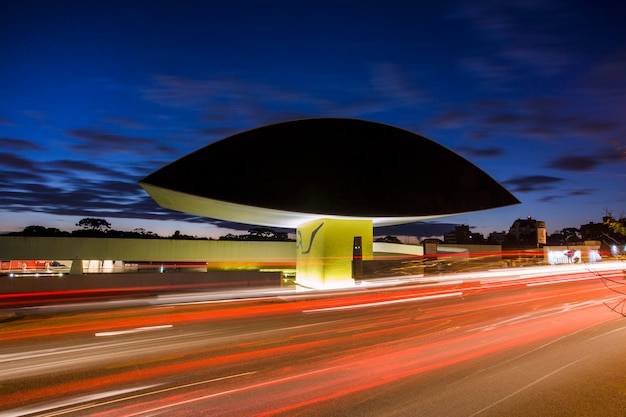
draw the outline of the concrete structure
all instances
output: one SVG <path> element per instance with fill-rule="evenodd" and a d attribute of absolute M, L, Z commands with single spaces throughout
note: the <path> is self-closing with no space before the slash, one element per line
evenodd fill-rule
<path fill-rule="evenodd" d="M 203 240 L 90 238 L 70 237 L 38 237 L 0 236 L 0 294 L 23 292 L 131 289 L 142 291 L 149 289 L 156 291 L 189 290 L 259 286 L 281 287 L 286 273 L 295 271 L 296 254 L 294 242 L 267 242 Z"/>
<path fill-rule="evenodd" d="M 297 282 L 306 287 L 332 287 L 350 285 L 359 270 L 359 262 L 369 259 L 372 253 L 373 227 L 413 222 L 520 203 L 517 199 L 484 172 L 460 156 L 427 138 L 395 127 L 363 120 L 332 118 L 320 118 L 283 122 L 240 133 L 202 148 L 160 169 L 141 180 L 140 184 L 162 207 L 211 218 L 263 226 L 297 228 Z"/>
<path fill-rule="evenodd" d="M 295 268 L 296 255 L 294 242 L 269 242 L 206 240 L 142 239 L 110 238 L 49 237 L 0 236 L 0 255 L 3 260 L 28 260 L 33 259 L 62 261 L 72 266 L 76 275 L 87 271 L 81 266 L 93 259 L 101 264 L 106 261 L 110 261 L 113 267 L 120 262 L 127 264 L 147 263 L 165 264 L 171 266 L 192 263 L 199 263 L 203 265 L 202 270 L 252 270 L 276 268 L 282 270 Z"/>
<path fill-rule="evenodd" d="M 403 269 L 407 263 L 437 260 L 466 261 L 472 256 L 489 254 L 492 260 L 502 248 L 497 245 L 455 245 L 435 244 L 432 254 L 426 254 L 424 245 L 415 245 L 375 242 L 371 245 L 373 252 L 368 252 L 369 242 L 363 242 L 362 265 L 353 258 L 351 237 L 356 234 L 364 234 L 362 230 L 344 228 L 359 226 L 358 222 L 342 223 L 338 227 L 330 222 L 306 224 L 301 229 L 309 234 L 297 242 L 196 240 L 105 238 L 0 236 L 0 294 L 15 291 L 42 291 L 95 288 L 141 287 L 194 285 L 200 287 L 205 284 L 235 287 L 268 281 L 268 273 L 278 274 L 283 280 L 272 278 L 273 286 L 280 286 L 290 283 L 297 267 L 303 281 L 316 288 L 322 279 L 337 280 L 337 285 L 348 285 L 352 283 L 353 268 L 362 266 L 361 279 L 419 274 L 414 268 Z M 324 259 L 323 263 L 298 261 L 299 256 L 309 251 L 318 252 L 314 254 L 317 259 Z M 364 221 L 360 226 L 369 228 L 368 222 Z M 354 261 L 350 263 L 343 262 L 346 258 Z M 307 247 L 298 247 L 304 242 Z"/>
<path fill-rule="evenodd" d="M 302 286 L 309 288 L 345 287 L 353 284 L 356 277 L 362 269 L 361 261 L 373 259 L 372 224 L 371 220 L 354 220 L 350 221 L 325 218 L 304 223 L 298 227 L 296 275 L 298 283 Z"/>

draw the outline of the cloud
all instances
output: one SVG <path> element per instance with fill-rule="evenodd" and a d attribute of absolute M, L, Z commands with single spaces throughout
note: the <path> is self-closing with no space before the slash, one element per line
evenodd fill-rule
<path fill-rule="evenodd" d="M 465 72 L 484 81 L 482 86 L 487 87 L 491 90 L 504 90 L 509 83 L 512 77 L 510 69 L 503 64 L 492 59 L 480 56 L 475 56 L 471 57 L 459 58 L 459 65 Z"/>
<path fill-rule="evenodd" d="M 576 189 L 578 190 L 573 190 L 568 192 L 567 194 L 571 196 L 583 196 L 590 195 L 596 192 L 592 189 Z"/>
<path fill-rule="evenodd" d="M 175 151 L 172 147 L 163 144 L 153 139 L 122 135 L 106 132 L 99 129 L 72 129 L 67 131 L 67 135 L 72 138 L 79 139 L 80 143 L 72 145 L 73 149 L 86 154 L 99 155 L 109 155 L 112 153 L 137 154 L 143 157 L 156 152 L 171 153 Z"/>
<path fill-rule="evenodd" d="M 503 182 L 503 184 L 513 187 L 513 191 L 520 192 L 528 192 L 548 190 L 553 188 L 552 185 L 565 180 L 557 177 L 538 175 L 532 175 L 530 176 L 524 176 L 513 178 Z"/>
<path fill-rule="evenodd" d="M 581 196 L 585 196 L 593 194 L 597 191 L 596 190 L 590 189 L 577 189 L 573 190 L 567 191 L 562 194 L 556 195 L 549 195 L 541 197 L 538 201 L 545 202 L 550 202 L 558 200 L 565 198 L 569 196 L 574 197 Z"/>
<path fill-rule="evenodd" d="M 548 1 L 542 2 L 464 2 L 450 17 L 466 24 L 468 28 L 487 44 L 491 46 L 487 51 L 481 50 L 479 55 L 468 49 L 468 56 L 460 58 L 461 67 L 483 80 L 488 81 L 485 85 L 498 88 L 515 88 L 511 81 L 524 77 L 542 78 L 553 77 L 569 69 L 574 58 L 570 55 L 568 45 L 561 39 L 568 39 L 561 34 L 573 29 L 570 19 L 572 13 L 561 12 L 559 3 Z"/>
<path fill-rule="evenodd" d="M 444 128 L 449 129 L 462 127 L 469 119 L 469 115 L 467 112 L 457 111 L 449 110 L 451 111 L 444 111 L 440 114 L 428 122 L 430 126 L 438 128 Z"/>
<path fill-rule="evenodd" d="M 110 162 L 102 159 L 84 160 L 54 159 L 39 163 L 21 156 L 17 153 L 3 152 L 0 156 L 0 193 L 4 211 L 20 212 L 25 211 L 67 216 L 86 217 L 151 219 L 193 222 L 210 224 L 218 220 L 203 219 L 196 216 L 172 211 L 159 207 L 155 201 L 146 194 L 137 183 L 139 177 L 126 173 L 134 170 L 138 172 L 146 169 L 146 161 L 134 168 L 123 164 L 112 166 Z M 1 142 L 18 150 L 30 146 L 30 141 L 5 139 Z M 96 137 L 88 136 L 96 144 L 103 140 L 108 141 L 110 136 Z M 164 162 L 155 162 L 155 166 L 162 166 Z"/>
<path fill-rule="evenodd" d="M 0 167 L 3 166 L 13 168 L 20 170 L 35 170 L 36 164 L 32 160 L 16 155 L 12 153 L 0 152 Z"/>
<path fill-rule="evenodd" d="M 121 117 L 112 117 L 105 120 L 106 123 L 114 124 L 114 125 L 129 129 L 138 130 L 142 130 L 146 128 L 141 122 L 129 118 Z"/>
<path fill-rule="evenodd" d="M 319 113 L 325 102 L 313 96 L 305 90 L 298 91 L 259 82 L 253 83 L 246 80 L 220 76 L 213 78 L 199 80 L 174 76 L 159 75 L 153 79 L 153 83 L 141 89 L 140 93 L 142 98 L 162 106 L 197 114 L 199 122 L 230 126 L 237 126 L 240 130 L 266 124 L 275 121 L 308 116 Z"/>
<path fill-rule="evenodd" d="M 615 132 L 620 128 L 620 124 L 608 120 L 602 121 L 585 121 L 584 118 L 581 123 L 576 124 L 575 129 L 582 134 L 589 135 L 603 135 L 607 133 Z"/>
<path fill-rule="evenodd" d="M 25 180 L 18 183 L 13 182 L 10 188 L 3 189 L 7 184 L 0 181 L 0 191 L 3 201 L 3 210 L 19 212 L 25 210 L 59 215 L 134 218 L 187 219 L 189 215 L 180 215 L 161 208 L 133 182 L 121 181 L 104 181 L 88 180 L 76 178 L 75 180 L 67 179 L 59 185 L 43 182 L 36 182 L 37 178 L 21 178 Z M 15 173 L 11 180 L 19 179 L 22 174 Z"/>
<path fill-rule="evenodd" d="M 546 166 L 550 168 L 560 169 L 568 171 L 587 171 L 591 170 L 602 163 L 598 158 L 590 156 L 562 156 L 564 157 L 559 157 L 553 160 Z"/>
<path fill-rule="evenodd" d="M 626 104 L 623 99 L 626 95 L 626 80 L 624 76 L 624 69 L 626 66 L 626 49 L 622 47 L 610 55 L 598 61 L 594 61 L 588 71 L 577 80 L 577 87 L 585 94 L 591 97 L 599 98 L 601 102 L 608 102 L 616 112 L 616 115 L 622 115 Z"/>
<path fill-rule="evenodd" d="M 399 65 L 388 63 L 376 65 L 372 68 L 371 82 L 375 89 L 380 92 L 382 96 L 399 103 L 407 105 L 422 103 L 427 97 L 426 92 L 416 86 L 405 71 Z"/>
<path fill-rule="evenodd" d="M 592 115 L 588 113 L 581 113 L 564 100 L 545 96 L 523 100 L 500 100 L 478 101 L 472 104 L 477 108 L 474 118 L 467 121 L 466 125 L 491 138 L 502 138 L 505 134 L 507 139 L 526 140 L 532 140 L 552 144 L 564 142 L 574 145 L 582 144 L 589 149 L 589 139 L 593 140 L 593 145 L 601 144 L 617 136 L 622 135 L 626 126 L 622 123 L 615 122 L 610 114 Z"/>
<path fill-rule="evenodd" d="M 29 140 L 10 138 L 0 138 L 0 148 L 6 150 L 14 151 L 19 152 L 44 151 L 46 149 L 37 143 Z"/>
<path fill-rule="evenodd" d="M 24 115 L 28 118 L 37 122 L 42 127 L 47 128 L 51 127 L 51 125 L 49 121 L 49 118 L 47 114 L 41 111 L 33 110 L 26 110 L 25 112 L 24 110 Z"/>
<path fill-rule="evenodd" d="M 559 195 L 552 195 L 548 196 L 544 196 L 539 199 L 540 202 L 551 202 L 563 198 L 563 196 Z"/>
<path fill-rule="evenodd" d="M 590 35 L 580 32 L 580 21 L 590 21 L 621 10 L 620 6 L 608 8 L 599 15 L 578 4 L 571 6 L 555 1 L 540 2 L 473 2 L 461 4 L 450 17 L 465 25 L 476 36 L 482 47 L 479 54 L 472 48 L 458 58 L 461 69 L 482 81 L 482 87 L 488 91 L 522 92 L 542 91 L 543 96 L 530 100 L 499 100 L 500 106 L 483 107 L 482 118 L 476 120 L 476 128 L 496 137 L 502 134 L 553 143 L 567 141 L 600 140 L 623 135 L 626 127 L 621 120 L 626 108 L 626 79 L 623 75 L 626 62 L 626 50 L 622 45 L 602 42 L 606 36 L 614 37 L 624 30 L 614 31 L 612 25 L 617 21 L 612 17 L 607 19 L 605 27 L 599 28 Z"/>
<path fill-rule="evenodd" d="M 426 90 L 419 87 L 414 80 L 414 75 L 400 65 L 388 63 L 378 63 L 364 66 L 363 78 L 354 74 L 314 74 L 303 84 L 296 88 L 281 81 L 268 82 L 262 81 L 249 81 L 255 77 L 246 75 L 224 77 L 219 75 L 205 79 L 195 79 L 166 75 L 160 75 L 153 78 L 151 84 L 142 88 L 139 93 L 143 99 L 180 112 L 195 114 L 199 123 L 228 128 L 233 127 L 242 130 L 284 120 L 333 115 L 337 117 L 365 117 L 372 114 L 378 115 L 400 109 L 414 110 L 418 105 L 422 105 L 426 98 Z M 196 131 L 209 128 L 205 126 L 197 126 Z M 203 134 L 209 134 L 208 130 L 202 130 Z"/>
<path fill-rule="evenodd" d="M 483 119 L 483 123 L 488 126 L 506 126 L 517 125 L 523 122 L 526 118 L 521 115 L 508 112 L 502 112 L 489 115 Z"/>
<path fill-rule="evenodd" d="M 242 131 L 241 129 L 233 126 L 213 126 L 199 129 L 199 133 L 205 136 L 213 137 L 222 138 L 228 137 Z"/>
<path fill-rule="evenodd" d="M 587 155 L 566 155 L 555 158 L 548 163 L 545 167 L 567 171 L 584 172 L 592 170 L 599 166 L 603 165 L 607 163 L 616 162 L 624 159 L 624 155 L 613 149 L 601 149 L 595 150 L 593 154 Z"/>
<path fill-rule="evenodd" d="M 164 106 L 179 107 L 195 107 L 201 104 L 205 104 L 209 103 L 217 96 L 223 96 L 226 91 L 228 97 L 236 97 L 235 92 L 239 90 L 232 81 L 224 80 L 194 80 L 173 76 L 159 75 L 154 78 L 154 84 L 148 87 L 144 88 L 141 92 L 144 99 L 154 102 Z"/>
<path fill-rule="evenodd" d="M 12 170 L 0 169 L 0 196 L 7 190 L 14 191 L 20 187 L 24 183 L 42 183 L 46 178 L 39 173 L 33 172 L 29 170 Z"/>
<path fill-rule="evenodd" d="M 16 124 L 10 120 L 4 117 L 0 116 L 0 125 L 11 126 L 15 126 Z"/>
<path fill-rule="evenodd" d="M 503 149 L 499 147 L 491 146 L 492 147 L 478 148 L 462 147 L 457 149 L 459 153 L 471 156 L 472 157 L 495 158 L 503 155 L 504 153 Z"/>
<path fill-rule="evenodd" d="M 55 169 L 59 172 L 63 172 L 70 177 L 75 175 L 84 178 L 84 174 L 92 174 L 88 177 L 95 175 L 100 175 L 113 178 L 119 178 L 125 176 L 120 171 L 109 168 L 105 166 L 84 161 L 76 160 L 59 159 L 52 161 L 46 163 L 46 169 Z"/>
<path fill-rule="evenodd" d="M 128 167 L 121 165 L 114 168 L 105 161 L 99 159 L 87 160 L 55 159 L 38 162 L 21 155 L 19 151 L 31 147 L 37 149 L 30 141 L 4 138 L 0 140 L 3 148 L 10 147 L 14 152 L 0 153 L 0 194 L 3 204 L 3 210 L 18 212 L 23 210 L 53 214 L 82 216 L 107 215 L 122 217 L 143 217 L 146 202 L 150 205 L 153 216 L 178 217 L 159 207 L 143 191 L 137 183 L 138 178 L 127 173 Z"/>

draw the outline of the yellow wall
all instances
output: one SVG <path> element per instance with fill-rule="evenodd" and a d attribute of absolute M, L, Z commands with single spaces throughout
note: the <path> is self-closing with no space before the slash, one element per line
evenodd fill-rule
<path fill-rule="evenodd" d="M 371 220 L 341 220 L 325 218 L 300 225 L 297 229 L 297 243 L 296 282 L 304 287 L 317 288 L 330 288 L 350 286 L 354 284 L 352 273 L 353 243 L 355 236 L 362 236 L 362 254 L 365 261 L 373 258 L 373 226 Z"/>
<path fill-rule="evenodd" d="M 224 265 L 242 267 L 261 268 L 275 266 L 289 266 L 294 267 L 296 258 L 294 242 L 271 242 L 208 240 L 139 239 L 63 237 L 34 237 L 0 236 L 0 259 L 5 260 L 19 259 L 76 260 L 115 260 L 149 262 L 206 262 L 209 267 L 215 266 L 220 269 L 226 269 Z"/>

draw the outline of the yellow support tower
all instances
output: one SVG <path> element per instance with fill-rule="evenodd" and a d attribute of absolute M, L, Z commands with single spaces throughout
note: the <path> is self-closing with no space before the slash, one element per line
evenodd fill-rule
<path fill-rule="evenodd" d="M 359 271 L 362 260 L 370 260 L 373 256 L 373 220 L 346 220 L 327 218 L 322 218 L 302 224 L 297 227 L 296 283 L 302 288 L 320 289 L 339 288 L 354 286 L 354 277 Z"/>

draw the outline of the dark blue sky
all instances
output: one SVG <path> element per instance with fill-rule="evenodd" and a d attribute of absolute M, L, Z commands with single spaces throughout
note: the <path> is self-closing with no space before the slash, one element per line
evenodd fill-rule
<path fill-rule="evenodd" d="M 166 236 L 176 230 L 198 236 L 219 236 L 231 232 L 232 225 L 160 209 L 136 182 L 163 165 L 225 136 L 278 121 L 319 116 L 362 118 L 397 126 L 429 137 L 472 161 L 521 199 L 521 205 L 441 219 L 444 223 L 465 223 L 484 233 L 507 230 L 516 218 L 530 216 L 546 221 L 548 232 L 600 220 L 606 208 L 618 216 L 626 210 L 626 24 L 626 7 L 622 2 L 544 1 L 337 2 L 87 1 L 44 1 L 4 0 L 0 18 L 0 231 L 20 230 L 31 224 L 73 230 L 82 217 L 106 218 L 116 230 L 130 230 L 141 227 Z M 394 151 L 381 145 L 381 165 L 370 169 L 394 169 L 385 165 L 384 153 Z M 291 161 L 281 161 L 288 173 Z M 294 153 L 303 147 L 294 143 Z"/>

